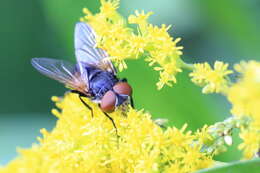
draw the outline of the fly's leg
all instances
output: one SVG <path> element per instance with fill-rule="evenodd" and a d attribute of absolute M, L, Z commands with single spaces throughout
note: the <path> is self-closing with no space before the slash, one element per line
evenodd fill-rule
<path fill-rule="evenodd" d="M 75 90 L 72 90 L 69 92 L 78 94 L 80 100 L 84 105 L 85 106 L 91 111 L 91 115 L 93 119 L 93 111 L 92 107 L 91 107 L 81 98 L 83 97 L 87 97 L 80 92 Z"/>
<path fill-rule="evenodd" d="M 130 96 L 130 104 L 133 109 L 134 107 L 134 103 L 133 98 L 134 97 Z M 127 82 L 127 80 L 128 79 L 124 78 L 119 81 L 123 82 Z"/>
<path fill-rule="evenodd" d="M 93 119 L 93 111 L 92 107 L 91 107 L 81 98 L 86 96 L 79 95 L 79 98 L 84 105 L 91 111 L 91 115 Z"/>
<path fill-rule="evenodd" d="M 93 117 L 93 111 L 92 107 L 91 107 L 81 98 L 83 97 L 87 97 L 81 93 L 80 92 L 75 90 L 72 90 L 69 92 L 78 94 L 80 101 L 91 111 L 92 119 Z M 112 123 L 116 131 L 117 138 L 118 137 L 119 137 L 117 128 L 114 121 L 112 117 L 110 116 L 105 112 L 103 112 L 108 119 L 109 117 L 109 119 Z"/>
<path fill-rule="evenodd" d="M 134 108 L 134 103 L 133 98 L 134 97 L 130 96 L 130 103 L 132 108 Z"/>
<path fill-rule="evenodd" d="M 105 112 L 102 112 L 106 115 L 107 119 L 108 117 L 109 119 L 112 123 L 116 131 L 117 138 L 118 137 L 119 137 L 117 128 L 114 121 L 112 117 L 110 116 Z"/>

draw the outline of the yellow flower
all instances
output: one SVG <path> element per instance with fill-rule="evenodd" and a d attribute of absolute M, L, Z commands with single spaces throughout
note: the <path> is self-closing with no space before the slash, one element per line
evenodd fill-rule
<path fill-rule="evenodd" d="M 242 77 L 240 78 L 236 84 L 235 84 L 229 89 L 228 96 L 229 101 L 231 102 L 233 106 L 232 111 L 233 114 L 238 116 L 247 115 L 251 116 L 255 119 L 260 119 L 260 111 L 259 107 L 260 103 L 260 63 L 255 61 L 250 61 L 248 62 L 241 62 L 241 64 L 239 64 L 235 65 L 235 69 L 239 72 L 240 72 Z"/>
<path fill-rule="evenodd" d="M 156 84 L 158 89 L 161 89 L 165 84 L 169 86 L 172 86 L 172 83 L 169 82 L 171 82 L 176 83 L 176 79 L 174 74 L 178 73 L 176 72 L 181 72 L 182 70 L 177 66 L 175 61 L 172 62 L 172 63 L 165 65 L 164 64 L 164 68 L 162 67 L 157 67 L 153 68 L 157 71 L 160 71 L 160 81 Z M 177 67 L 175 68 L 172 67 Z"/>
<path fill-rule="evenodd" d="M 209 127 L 206 125 L 204 125 L 203 128 L 202 128 L 196 132 L 196 138 L 200 140 L 198 141 L 203 144 L 210 145 L 213 140 L 213 138 L 210 134 L 209 131 Z"/>
<path fill-rule="evenodd" d="M 152 12 L 148 12 L 146 15 L 143 10 L 142 12 L 141 10 L 141 14 L 137 9 L 135 12 L 135 15 L 130 15 L 128 18 L 129 23 L 132 24 L 140 24 L 138 25 L 146 24 L 147 22 L 148 17 L 154 13 Z"/>
<path fill-rule="evenodd" d="M 206 157 L 204 153 L 200 152 L 200 150 L 202 146 L 200 145 L 196 145 L 194 146 L 187 146 L 185 149 L 187 150 L 187 154 L 186 152 L 185 155 L 183 162 L 186 163 L 193 163 L 191 164 L 187 164 L 183 167 L 186 167 L 186 171 L 188 172 L 192 172 L 188 170 L 190 170 L 195 171 L 200 168 L 204 166 L 205 166 L 203 161 L 202 163 L 201 160 L 208 161 L 210 160 L 211 162 L 212 163 L 206 166 L 208 166 L 212 164 L 213 163 L 212 159 Z"/>
<path fill-rule="evenodd" d="M 193 78 L 190 80 L 196 84 L 203 87 L 202 93 L 218 93 L 220 92 L 225 93 L 227 89 L 229 84 L 228 75 L 234 72 L 230 71 L 232 70 L 228 70 L 228 64 L 218 61 L 217 60 L 214 64 L 214 69 L 212 69 L 208 63 L 202 63 L 194 64 L 194 69 L 192 73 L 190 73 L 190 76 Z"/>
<path fill-rule="evenodd" d="M 147 44 L 147 39 L 146 39 L 143 37 L 139 35 L 134 35 L 134 34 L 129 38 L 130 40 L 128 41 L 132 43 L 133 44 L 129 45 L 131 50 L 130 51 L 132 55 L 133 53 L 133 57 L 138 58 L 139 56 L 139 54 L 143 54 L 146 46 Z"/>
<path fill-rule="evenodd" d="M 242 129 L 239 135 L 240 137 L 243 141 L 238 147 L 239 149 L 243 150 L 244 156 L 244 158 L 249 159 L 250 159 L 255 156 L 258 151 L 259 151 L 260 147 L 260 128 L 255 128 L 249 127 L 249 129 Z"/>
<path fill-rule="evenodd" d="M 232 107 L 231 111 L 233 115 L 237 116 L 238 118 L 242 118 L 246 116 L 251 118 L 250 125 L 241 130 L 240 136 L 243 140 L 243 143 L 238 147 L 244 151 L 244 157 L 248 159 L 253 157 L 260 148 L 260 111 L 259 107 L 260 103 L 260 63 L 255 61 L 250 61 L 248 62 L 242 62 L 239 64 L 235 64 L 235 68 L 241 75 L 237 82 L 230 87 L 227 94 L 228 99 L 232 103 Z"/>
<path fill-rule="evenodd" d="M 102 14 L 103 14 L 107 17 L 110 17 L 116 14 L 116 10 L 119 6 L 119 0 L 100 0 L 101 4 L 100 10 Z"/>
<path fill-rule="evenodd" d="M 207 144 L 207 140 L 205 141 L 199 141 L 210 146 L 206 149 L 210 152 L 214 149 L 216 154 L 225 150 L 224 143 L 228 145 L 232 144 L 232 139 L 230 134 L 225 134 L 227 130 L 231 130 L 236 127 L 241 129 L 240 136 L 244 142 L 239 145 L 239 149 L 243 150 L 244 154 L 244 158 L 249 159 L 253 157 L 260 149 L 260 111 L 259 107 L 260 103 L 260 63 L 255 61 L 243 62 L 235 65 L 234 68 L 240 75 L 235 83 L 230 83 L 228 75 L 234 72 L 228 69 L 228 64 L 224 64 L 223 62 L 216 61 L 214 65 L 214 69 L 212 69 L 208 63 L 196 64 L 193 65 L 193 71 L 190 75 L 194 83 L 203 87 L 203 93 L 221 92 L 222 94 L 226 95 L 232 106 L 231 113 L 235 116 L 229 120 L 224 123 L 229 125 L 221 127 L 221 123 L 214 126 L 209 127 L 209 131 L 205 133 L 199 132 L 197 139 L 203 140 L 204 136 L 209 139 L 208 137 L 208 133 L 212 133 L 213 137 L 213 140 L 208 140 L 209 144 Z M 212 127 L 215 130 L 219 129 L 222 134 L 225 135 L 223 139 L 214 141 L 218 135 L 218 132 L 211 131 Z M 219 141 L 221 145 L 217 144 Z M 228 127 L 233 127 L 229 129 Z"/>
<path fill-rule="evenodd" d="M 130 15 L 126 21 L 116 10 L 119 5 L 117 0 L 102 0 L 101 3 L 100 12 L 96 14 L 93 14 L 86 9 L 82 11 L 87 15 L 81 20 L 90 24 L 96 32 L 98 40 L 97 46 L 105 50 L 106 50 L 110 57 L 109 57 L 121 71 L 128 67 L 127 66 L 124 60 L 131 59 L 145 58 L 145 60 L 149 62 L 149 65 L 156 65 L 160 67 L 160 80 L 157 84 L 159 90 L 165 85 L 171 85 L 176 82 L 176 74 L 181 71 L 181 61 L 180 57 L 182 54 L 181 50 L 183 47 L 177 45 L 181 38 L 174 39 L 169 35 L 168 30 L 170 26 L 163 25 L 159 27 L 148 23 L 148 19 L 152 12 L 144 13 L 144 11 L 138 12 L 136 10 L 134 15 Z M 137 24 L 134 29 L 130 28 L 127 24 Z"/>
<path fill-rule="evenodd" d="M 213 162 L 212 157 L 200 152 L 201 144 L 194 142 L 195 137 L 190 131 L 185 132 L 187 125 L 184 125 L 182 129 L 172 128 L 168 127 L 165 131 L 151 120 L 151 115 L 142 111 L 136 111 L 130 107 L 127 116 L 122 116 L 121 112 L 118 110 L 110 114 L 113 118 L 117 127 L 119 137 L 117 137 L 115 130 L 111 122 L 101 111 L 98 106 L 87 99 L 84 100 L 94 109 L 94 117 L 92 118 L 89 110 L 81 103 L 76 94 L 68 93 L 63 99 L 55 97 L 53 99 L 57 104 L 60 111 L 55 109 L 51 112 L 58 118 L 55 128 L 49 132 L 44 129 L 41 130 L 42 136 L 39 140 L 39 144 L 35 144 L 29 149 L 20 150 L 20 156 L 16 159 L 10 162 L 7 166 L 0 169 L 0 173 L 9 172 L 24 172 L 28 173 L 33 172 L 69 172 L 159 172 L 170 172 L 174 167 L 176 172 L 190 172 L 211 166 Z"/>

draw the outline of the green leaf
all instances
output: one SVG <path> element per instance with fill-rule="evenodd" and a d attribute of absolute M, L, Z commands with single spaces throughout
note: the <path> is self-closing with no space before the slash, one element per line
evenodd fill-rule
<path fill-rule="evenodd" d="M 241 161 L 235 162 L 228 164 L 224 164 L 220 166 L 212 167 L 214 168 L 204 169 L 195 173 L 244 173 L 248 172 L 253 173 L 259 173 L 260 163 L 260 159 L 255 159 L 253 160 L 245 161 Z"/>

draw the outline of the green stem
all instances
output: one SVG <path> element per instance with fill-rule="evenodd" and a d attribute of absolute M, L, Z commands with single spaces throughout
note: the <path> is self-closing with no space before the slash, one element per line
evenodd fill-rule
<path fill-rule="evenodd" d="M 194 68 L 193 64 L 189 64 L 184 62 L 185 61 L 180 60 L 181 67 L 182 67 L 189 70 L 193 71 L 194 69 Z"/>

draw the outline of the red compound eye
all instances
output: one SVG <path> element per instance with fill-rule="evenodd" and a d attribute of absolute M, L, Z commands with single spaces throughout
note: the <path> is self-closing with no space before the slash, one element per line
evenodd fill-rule
<path fill-rule="evenodd" d="M 108 91 L 108 93 L 107 91 L 101 100 L 101 102 L 100 106 L 102 110 L 102 111 L 107 112 L 109 113 L 114 111 L 116 102 L 116 96 L 114 92 L 110 91 Z"/>
<path fill-rule="evenodd" d="M 132 89 L 130 85 L 126 82 L 118 82 L 113 88 L 114 91 L 119 94 L 122 94 L 130 96 L 132 95 Z"/>

